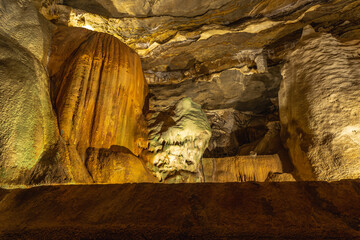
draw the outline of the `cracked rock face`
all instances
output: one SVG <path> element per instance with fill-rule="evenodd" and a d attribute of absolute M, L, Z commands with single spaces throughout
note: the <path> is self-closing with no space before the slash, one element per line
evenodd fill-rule
<path fill-rule="evenodd" d="M 198 172 L 199 163 L 204 152 L 208 145 L 211 134 L 211 129 L 205 114 L 203 113 L 199 104 L 195 103 L 189 98 L 184 98 L 178 102 L 166 112 L 155 113 L 149 121 L 149 129 L 150 133 L 149 138 L 149 149 L 152 153 L 148 160 L 150 164 L 149 167 L 160 180 L 165 180 L 167 176 L 175 173 L 179 171 Z"/>

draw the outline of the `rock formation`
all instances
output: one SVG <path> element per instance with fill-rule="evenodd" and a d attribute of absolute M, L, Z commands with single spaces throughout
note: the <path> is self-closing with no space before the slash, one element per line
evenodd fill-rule
<path fill-rule="evenodd" d="M 134 1 L 126 0 L 96 0 L 90 1 L 78 0 L 74 1 L 34 0 L 41 3 L 38 8 L 42 14 L 57 24 L 79 27 L 87 27 L 95 31 L 108 33 L 117 37 L 137 52 L 143 60 L 144 71 L 149 82 L 154 80 L 161 82 L 199 78 L 235 67 L 261 71 L 273 63 L 264 65 L 264 60 L 279 60 L 279 52 L 290 48 L 305 25 L 313 23 L 319 31 L 328 31 L 340 37 L 350 39 L 358 36 L 358 14 L 359 2 L 354 0 L 328 1 L 293 0 L 255 0 L 251 1 L 243 0 L 203 0 L 199 1 L 163 0 L 158 1 L 138 0 Z"/>
<path fill-rule="evenodd" d="M 109 149 L 99 149 L 89 148 L 87 151 L 86 166 L 89 172 L 93 179 L 97 183 L 126 183 L 133 182 L 131 183 L 148 182 L 158 182 L 158 179 L 153 176 L 150 172 L 146 170 L 145 166 L 139 158 L 135 156 L 129 151 L 122 147 L 113 147 Z"/>
<path fill-rule="evenodd" d="M 360 109 L 359 105 L 360 99 L 360 70 L 359 41 L 341 42 L 329 34 L 316 33 L 309 27 L 304 32 L 302 40 L 295 49 L 288 54 L 286 63 L 283 68 L 282 73 L 284 77 L 279 94 L 280 110 L 280 117 L 282 125 L 282 135 L 285 144 L 288 148 L 293 162 L 301 179 L 306 180 L 338 180 L 348 178 L 360 178 L 360 130 L 359 119 Z"/>
<path fill-rule="evenodd" d="M 243 144 L 247 142 L 246 132 L 248 124 L 251 120 L 252 116 L 248 114 L 244 114 L 232 108 L 227 108 L 229 109 L 211 110 L 205 111 L 212 130 L 212 134 L 207 151 L 205 155 L 213 157 L 233 156 L 237 154 L 239 147 Z"/>
<path fill-rule="evenodd" d="M 140 59 L 132 50 L 115 38 L 106 34 L 91 32 L 84 29 L 62 28 L 54 34 L 54 47 L 50 58 L 52 62 L 56 61 L 64 52 L 69 50 L 67 46 L 72 45 L 71 51 L 64 55 L 69 57 L 64 59 L 58 72 L 52 70 L 52 79 L 55 91 L 54 95 L 61 136 L 71 145 L 75 146 L 80 155 L 84 160 L 86 151 L 89 147 L 98 148 L 109 148 L 114 145 L 125 147 L 138 156 L 146 142 L 146 135 L 142 133 L 143 109 L 147 92 L 147 86 L 143 76 Z M 79 36 L 87 36 L 79 39 L 84 41 L 75 40 Z M 49 63 L 50 68 L 56 63 Z M 61 37 L 67 35 L 66 39 Z"/>
<path fill-rule="evenodd" d="M 278 155 L 266 155 L 260 156 L 254 155 L 252 156 L 240 156 L 221 158 L 203 158 L 202 163 L 203 165 L 205 182 L 239 182 L 256 181 L 263 182 L 273 173 L 282 173 L 283 171 L 282 164 Z"/>
<path fill-rule="evenodd" d="M 360 182 L 360 155 L 360 0 L 86 0 L 0 0 L 0 239 L 7 239 L 216 239 L 261 239 L 265 238 L 288 239 L 359 239 L 360 235 Z"/>
<path fill-rule="evenodd" d="M 59 135 L 55 116 L 50 99 L 50 83 L 46 70 L 41 63 L 47 60 L 48 46 L 50 33 L 46 30 L 50 29 L 45 20 L 39 17 L 35 9 L 29 1 L 3 1 L 0 7 L 1 14 L 0 35 L 0 144 L 0 184 L 27 184 L 77 182 L 90 182 L 91 179 L 86 170 L 76 158 L 70 162 L 69 155 L 65 144 Z M 3 24 L 5 20 L 12 19 L 11 24 Z M 31 38 L 29 35 L 29 29 L 33 29 Z"/>
<path fill-rule="evenodd" d="M 291 182 L 296 181 L 292 174 L 288 173 L 270 173 L 267 179 L 266 178 L 266 182 Z"/>
<path fill-rule="evenodd" d="M 359 23 L 360 1 L 348 0 L 310 1 L 306 0 L 252 0 L 187 1 L 177 0 L 15 0 L 2 0 L 0 4 L 0 47 L 3 54 L 0 58 L 0 175 L 0 182 L 8 184 L 28 184 L 90 182 L 111 183 L 162 181 L 166 183 L 219 181 L 281 181 L 300 180 L 335 180 L 360 177 L 358 109 L 359 48 L 360 30 Z"/>
<path fill-rule="evenodd" d="M 184 98 L 178 102 L 166 112 L 154 113 L 149 121 L 149 129 L 150 133 L 149 140 L 149 152 L 145 156 L 149 167 L 160 180 L 165 180 L 168 176 L 180 171 L 195 172 L 199 172 L 199 164 L 203 154 L 208 145 L 209 140 L 211 136 L 211 130 L 205 114 L 202 111 L 200 105 L 194 102 L 189 98 Z"/>
<path fill-rule="evenodd" d="M 279 68 L 276 67 L 271 69 L 266 73 L 245 75 L 240 69 L 230 69 L 217 74 L 212 74 L 207 78 L 201 79 L 201 81 L 186 80 L 176 84 L 156 84 L 151 86 L 151 92 L 153 96 L 150 100 L 151 109 L 161 109 L 172 105 L 182 97 L 189 97 L 202 106 L 203 109 L 216 109 L 233 108 L 237 110 L 244 111 L 263 112 L 267 110 L 272 104 L 270 99 L 276 97 L 279 87 L 281 79 Z"/>

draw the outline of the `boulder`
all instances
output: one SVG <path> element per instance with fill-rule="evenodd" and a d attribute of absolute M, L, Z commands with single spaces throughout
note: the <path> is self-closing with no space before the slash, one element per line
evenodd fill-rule
<path fill-rule="evenodd" d="M 271 173 L 266 180 L 268 182 L 291 182 L 296 181 L 292 174 L 290 173 Z"/>

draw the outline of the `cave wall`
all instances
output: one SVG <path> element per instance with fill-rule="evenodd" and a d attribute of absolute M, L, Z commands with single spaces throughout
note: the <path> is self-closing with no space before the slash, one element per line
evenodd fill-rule
<path fill-rule="evenodd" d="M 300 177 L 305 180 L 338 180 L 346 178 L 360 178 L 360 132 L 359 117 L 360 85 L 359 81 L 360 73 L 359 41 L 341 42 L 329 34 L 317 33 L 310 27 L 304 29 L 302 39 L 294 50 L 288 53 L 287 61 L 282 70 L 284 78 L 279 92 L 280 116 L 282 127 L 282 138 L 290 153 L 291 157 Z"/>
<path fill-rule="evenodd" d="M 51 25 L 37 13 L 37 11 L 30 1 L 2 1 L 0 8 L 1 13 L 0 36 L 0 117 L 0 175 L 2 184 L 25 184 L 76 182 L 91 182 L 91 179 L 84 167 L 79 163 L 79 159 L 74 159 L 70 161 L 68 149 L 59 134 L 57 122 L 50 97 L 50 83 L 46 68 L 48 56 L 51 33 L 50 29 Z"/>
<path fill-rule="evenodd" d="M 90 1 L 43 0 L 11 1 L 1 1 L 0 32 L 3 49 L 1 99 L 1 165 L 5 182 L 29 183 L 34 184 L 57 182 L 110 182 L 155 181 L 152 175 L 156 175 L 154 156 L 163 156 L 160 165 L 174 159 L 180 162 L 170 163 L 181 167 L 157 178 L 166 182 L 186 182 L 205 181 L 204 172 L 211 172 L 216 161 L 220 168 L 232 165 L 236 174 L 229 171 L 231 181 L 239 181 L 244 174 L 256 175 L 262 168 L 261 161 L 254 163 L 251 157 L 268 158 L 269 154 L 280 160 L 265 171 L 264 176 L 246 178 L 251 180 L 292 179 L 288 174 L 293 173 L 298 180 L 335 180 L 358 177 L 358 126 L 357 122 L 358 78 L 359 1 L 343 0 L 339 1 L 277 0 L 255 1 L 188 1 L 179 8 L 177 0 L 163 1 L 94 0 Z M 186 126 L 194 126 L 203 119 L 205 132 L 213 133 L 190 137 L 186 147 L 182 140 L 166 142 L 162 135 L 177 131 L 186 140 Z M 184 98 L 191 98 L 198 114 L 175 115 L 174 110 Z M 196 149 L 196 157 L 184 155 L 181 149 Z M 144 118 L 148 110 L 153 117 Z M 203 154 L 206 158 L 203 163 L 201 159 Z"/>

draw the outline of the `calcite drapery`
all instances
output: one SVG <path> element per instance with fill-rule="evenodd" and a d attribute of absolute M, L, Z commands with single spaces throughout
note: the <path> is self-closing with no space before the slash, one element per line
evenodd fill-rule
<path fill-rule="evenodd" d="M 138 156 L 142 147 L 145 142 L 142 125 L 143 109 L 147 92 L 147 86 L 143 76 L 140 59 L 132 50 L 113 36 L 101 33 L 91 32 L 85 29 L 73 28 L 60 28 L 54 32 L 54 46 L 50 60 L 49 66 L 55 90 L 54 94 L 60 130 L 61 134 L 69 144 L 75 146 L 82 159 L 86 158 L 85 154 L 88 147 L 99 148 L 109 148 L 114 145 L 126 147 Z"/>
<path fill-rule="evenodd" d="M 250 156 L 239 156 L 220 158 L 205 158 L 202 160 L 204 172 L 205 182 L 238 182 L 255 181 L 264 182 L 268 178 L 269 174 L 274 173 L 283 173 L 283 168 L 279 156 L 275 154 L 276 155 Z"/>
<path fill-rule="evenodd" d="M 355 41 L 342 43 L 329 34 L 315 33 L 309 25 L 303 33 L 303 38 L 295 50 L 289 53 L 287 57 L 287 62 L 284 66 L 282 72 L 284 78 L 279 92 L 280 116 L 282 127 L 282 136 L 284 143 L 289 149 L 291 157 L 300 177 L 304 180 L 336 180 L 360 177 L 360 124 L 359 120 L 360 110 L 359 104 L 360 100 L 360 85 L 359 81 L 360 75 L 359 41 Z"/>

